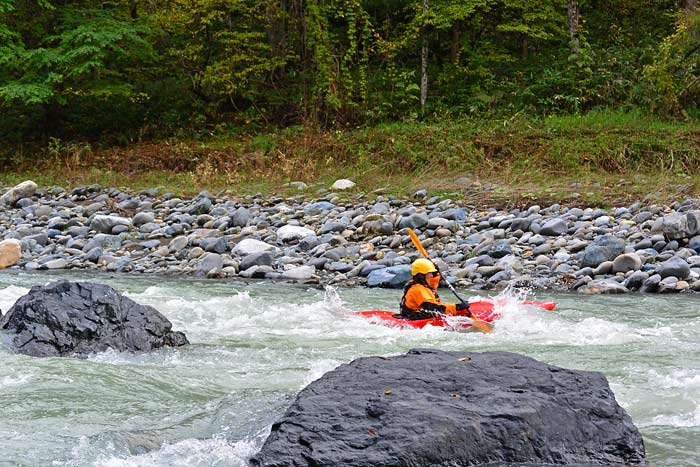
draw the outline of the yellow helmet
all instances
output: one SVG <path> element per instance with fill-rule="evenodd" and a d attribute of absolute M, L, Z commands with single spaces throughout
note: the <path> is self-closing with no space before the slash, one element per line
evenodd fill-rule
<path fill-rule="evenodd" d="M 429 260 L 425 258 L 419 258 L 412 263 L 411 268 L 411 275 L 422 274 L 426 274 L 432 272 L 436 272 L 437 270 L 434 264 Z"/>

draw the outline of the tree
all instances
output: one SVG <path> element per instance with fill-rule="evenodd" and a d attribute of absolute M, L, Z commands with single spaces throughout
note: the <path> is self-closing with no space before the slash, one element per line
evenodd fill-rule
<path fill-rule="evenodd" d="M 578 37 L 580 25 L 580 12 L 577 0 L 568 0 L 568 9 L 567 7 L 568 17 L 569 33 L 571 52 L 575 54 L 579 52 L 580 44 L 579 37 Z"/>
<path fill-rule="evenodd" d="M 182 75 L 189 81 L 191 91 L 202 100 L 211 104 L 211 110 L 215 112 L 227 108 L 243 111 L 260 98 L 266 83 L 277 69 L 284 66 L 288 58 L 285 50 L 274 52 L 268 34 L 268 25 L 274 22 L 280 12 L 272 6 L 267 7 L 266 2 L 238 0 L 164 0 L 157 11 L 155 19 L 164 32 L 166 54 L 170 60 L 172 73 Z"/>
<path fill-rule="evenodd" d="M 125 1 L 93 7 L 90 2 L 67 2 L 57 7 L 47 1 L 15 3 L 11 18 L 7 14 L 13 3 L 3 0 L 4 23 L 0 28 L 0 33 L 10 39 L 0 51 L 0 60 L 5 64 L 0 85 L 0 101 L 5 105 L 39 106 L 45 115 L 44 130 L 60 123 L 60 110 L 80 101 L 105 101 L 115 98 L 128 100 L 137 98 L 139 93 L 134 87 L 138 67 L 152 58 L 153 50 L 148 39 L 149 32 L 141 23 L 131 18 Z M 13 26 L 15 32 L 8 28 L 9 23 Z"/>
<path fill-rule="evenodd" d="M 427 36 L 428 32 L 424 27 L 421 32 L 421 40 L 422 44 L 421 51 L 421 73 L 420 96 L 420 100 L 421 110 L 424 111 L 427 98 L 428 78 L 428 38 Z M 423 15 L 426 15 L 429 9 L 429 0 L 424 0 L 422 10 Z"/>
<path fill-rule="evenodd" d="M 700 99 L 700 10 L 684 11 L 678 15 L 675 32 L 663 40 L 653 63 L 644 69 L 645 100 L 650 109 L 656 112 L 675 115 L 684 114 L 687 107 L 696 106 Z"/>

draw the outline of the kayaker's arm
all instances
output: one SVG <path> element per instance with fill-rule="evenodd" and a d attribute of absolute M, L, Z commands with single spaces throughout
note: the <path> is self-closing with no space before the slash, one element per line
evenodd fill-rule
<path fill-rule="evenodd" d="M 448 306 L 432 302 L 427 301 L 420 304 L 419 310 L 433 313 L 438 314 L 449 314 L 447 311 L 447 307 Z"/>
<path fill-rule="evenodd" d="M 472 313 L 470 309 L 469 304 L 465 302 L 461 302 L 461 303 L 455 305 L 456 310 L 456 314 L 460 316 L 465 316 L 472 317 Z"/>
<path fill-rule="evenodd" d="M 467 303 L 451 304 L 450 303 L 444 304 L 436 303 L 431 301 L 421 302 L 420 309 L 421 310 L 454 316 L 467 316 L 471 318 L 472 314 Z"/>

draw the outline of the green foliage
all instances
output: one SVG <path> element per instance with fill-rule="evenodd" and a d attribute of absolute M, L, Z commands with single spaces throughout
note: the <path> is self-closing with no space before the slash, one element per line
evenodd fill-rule
<path fill-rule="evenodd" d="M 531 39 L 547 40 L 556 39 L 561 40 L 565 39 L 567 25 L 566 10 L 567 0 L 502 0 L 504 20 L 495 27 L 497 31 L 514 34 Z"/>
<path fill-rule="evenodd" d="M 181 76 L 190 82 L 191 91 L 210 104 L 210 109 L 213 113 L 224 111 L 227 104 L 235 109 L 239 109 L 260 98 L 265 88 L 268 77 L 285 64 L 288 58 L 285 54 L 275 55 L 266 35 L 266 15 L 273 17 L 279 13 L 272 7 L 266 8 L 265 2 L 253 2 L 238 0 L 206 0 L 186 1 L 174 0 L 164 2 L 164 6 L 154 14 L 156 23 L 166 34 L 164 52 L 168 58 L 166 66 L 172 74 Z"/>
<path fill-rule="evenodd" d="M 266 127 L 304 125 L 339 128 L 396 121 L 426 121 L 474 115 L 494 117 L 524 113 L 537 115 L 582 114 L 596 109 L 639 107 L 657 112 L 698 116 L 700 92 L 698 12 L 679 11 L 678 0 L 580 0 L 579 51 L 570 53 L 567 0 L 431 0 L 425 12 L 423 0 L 287 0 L 283 3 L 252 0 L 109 0 L 104 2 L 31 0 L 0 0 L 0 126 L 12 141 L 88 139 L 123 143 L 161 135 L 184 134 L 205 135 L 216 128 L 235 128 L 238 133 L 254 133 Z M 428 97 L 426 109 L 420 108 L 420 59 L 424 40 L 428 48 Z"/>
<path fill-rule="evenodd" d="M 700 97 L 700 11 L 696 10 L 690 13 L 678 15 L 675 32 L 663 40 L 653 63 L 644 68 L 644 80 L 640 87 L 641 97 L 652 110 L 664 114 L 677 115 L 683 113 L 688 106 L 696 107 Z"/>
<path fill-rule="evenodd" d="M 68 104 L 74 97 L 90 95 L 98 100 L 115 94 L 131 98 L 135 94 L 129 81 L 130 67 L 152 57 L 151 45 L 144 37 L 148 32 L 142 27 L 123 18 L 119 11 L 111 10 L 65 7 L 53 15 L 53 20 L 57 22 L 55 30 L 44 39 L 41 47 L 29 48 L 19 45 L 14 48 L 16 59 L 8 64 L 11 78 L 0 86 L 0 98 L 7 104 L 16 101 L 26 104 Z"/>

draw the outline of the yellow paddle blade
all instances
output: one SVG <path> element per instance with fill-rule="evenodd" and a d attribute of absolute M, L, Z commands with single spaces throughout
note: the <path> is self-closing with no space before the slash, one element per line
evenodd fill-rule
<path fill-rule="evenodd" d="M 425 258 L 430 259 L 428 254 L 424 247 L 422 245 L 418 237 L 415 232 L 411 229 L 409 227 L 408 231 L 412 241 L 414 245 L 417 249 Z"/>
<path fill-rule="evenodd" d="M 482 332 L 487 333 L 491 333 L 493 330 L 493 326 L 490 324 L 480 320 L 474 316 L 472 316 L 473 323 L 473 327 L 474 327 Z"/>

